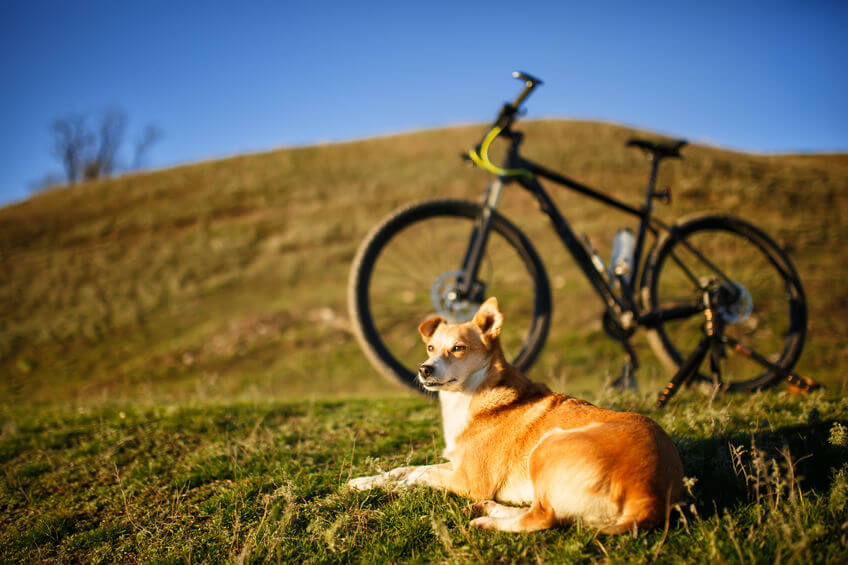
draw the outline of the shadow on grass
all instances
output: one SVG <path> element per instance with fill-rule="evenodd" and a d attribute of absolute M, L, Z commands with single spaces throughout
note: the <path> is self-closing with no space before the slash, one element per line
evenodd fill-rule
<path fill-rule="evenodd" d="M 757 501 L 758 494 L 773 493 L 775 488 L 783 488 L 788 492 L 798 487 L 807 492 L 812 491 L 820 495 L 826 494 L 833 480 L 834 473 L 848 462 L 848 448 L 830 443 L 829 437 L 836 424 L 846 425 L 834 419 L 821 421 L 813 417 L 808 424 L 787 426 L 751 433 L 731 433 L 707 439 L 691 440 L 684 438 L 675 438 L 683 463 L 685 476 L 697 478 L 693 493 L 698 513 L 705 518 Z"/>

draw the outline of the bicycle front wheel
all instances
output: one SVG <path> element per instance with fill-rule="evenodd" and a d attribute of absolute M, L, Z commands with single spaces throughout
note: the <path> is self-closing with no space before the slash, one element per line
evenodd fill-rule
<path fill-rule="evenodd" d="M 661 238 L 648 262 L 642 302 L 648 311 L 685 311 L 689 307 L 690 315 L 666 320 L 648 332 L 649 341 L 658 357 L 672 370 L 676 370 L 704 334 L 705 315 L 697 310 L 706 290 L 711 288 L 731 297 L 717 309 L 725 334 L 785 370 L 790 371 L 800 355 L 805 339 L 807 320 L 806 300 L 797 272 L 784 252 L 762 231 L 741 219 L 719 215 L 698 215 L 683 220 Z M 725 346 L 720 368 L 725 389 L 750 391 L 771 387 L 780 380 L 780 375 Z"/>
<path fill-rule="evenodd" d="M 455 323 L 470 320 L 484 299 L 493 296 L 497 297 L 506 322 L 500 339 L 507 359 L 521 370 L 529 368 L 543 346 L 549 326 L 551 306 L 550 286 L 541 260 L 527 238 L 511 223 L 498 213 L 494 214 L 488 241 L 475 284 L 479 292 L 472 298 L 460 298 L 456 291 L 461 278 L 460 270 L 475 226 L 482 212 L 481 206 L 467 201 L 439 200 L 415 204 L 392 213 L 366 237 L 352 264 L 348 298 L 350 315 L 357 338 L 370 361 L 385 376 L 418 391 L 417 366 L 426 359 L 426 353 L 416 327 L 429 316 L 440 315 Z"/>

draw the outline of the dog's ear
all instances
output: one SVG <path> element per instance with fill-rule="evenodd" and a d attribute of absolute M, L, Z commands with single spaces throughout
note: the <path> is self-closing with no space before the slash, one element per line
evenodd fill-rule
<path fill-rule="evenodd" d="M 440 316 L 434 316 L 421 323 L 418 328 L 418 330 L 422 337 L 425 343 L 427 343 L 433 335 L 439 326 L 445 320 Z"/>
<path fill-rule="evenodd" d="M 474 317 L 474 322 L 478 327 L 488 341 L 493 341 L 500 335 L 503 322 L 503 315 L 499 309 L 497 299 L 493 296 L 481 305 Z"/>

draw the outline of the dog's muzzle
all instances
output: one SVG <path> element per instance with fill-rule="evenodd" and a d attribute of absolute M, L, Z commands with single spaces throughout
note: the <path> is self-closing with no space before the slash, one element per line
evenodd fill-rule
<path fill-rule="evenodd" d="M 425 363 L 419 366 L 418 378 L 421 383 L 426 386 L 438 386 L 438 383 L 434 377 L 434 369 L 432 365 Z"/>
<path fill-rule="evenodd" d="M 435 367 L 429 363 L 425 363 L 419 366 L 418 379 L 423 386 L 431 388 L 437 388 L 455 381 L 456 379 L 451 378 L 447 380 L 441 380 L 436 375 Z"/>

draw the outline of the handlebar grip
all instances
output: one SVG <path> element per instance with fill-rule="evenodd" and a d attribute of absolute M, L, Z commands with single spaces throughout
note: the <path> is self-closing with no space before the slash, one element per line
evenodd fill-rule
<path fill-rule="evenodd" d="M 520 71 L 514 71 L 512 74 L 514 78 L 524 81 L 525 85 L 524 89 L 522 91 L 511 104 L 512 108 L 517 111 L 520 105 L 532 91 L 537 86 L 544 83 L 540 80 L 528 74 Z"/>
<path fill-rule="evenodd" d="M 514 71 L 512 74 L 513 77 L 517 79 L 524 80 L 529 87 L 534 87 L 538 85 L 545 84 L 541 80 L 521 71 Z"/>

